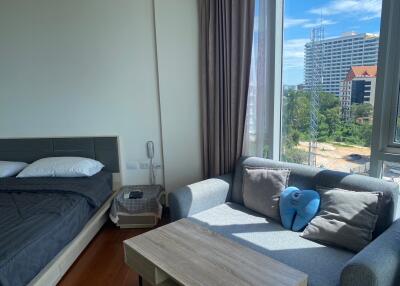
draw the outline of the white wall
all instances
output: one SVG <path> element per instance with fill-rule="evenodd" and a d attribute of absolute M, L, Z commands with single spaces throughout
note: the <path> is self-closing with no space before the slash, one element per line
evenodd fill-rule
<path fill-rule="evenodd" d="M 148 183 L 148 170 L 127 170 L 126 163 L 146 161 L 145 144 L 146 140 L 154 140 L 156 147 L 156 162 L 161 162 L 161 132 L 158 87 L 153 1 L 140 0 L 1 0 L 0 8 L 0 137 L 35 137 L 115 135 L 120 136 L 122 169 L 124 183 Z M 196 118 L 184 123 L 184 128 L 191 124 L 193 129 L 198 129 Z M 167 156 L 179 156 L 176 149 L 166 147 Z M 174 107 L 168 106 L 168 112 L 180 112 L 180 106 L 178 102 Z M 177 171 L 175 162 L 168 159 L 166 167 Z M 188 96 L 192 102 L 197 95 L 196 90 Z M 176 41 L 191 41 L 192 37 L 180 39 L 178 34 Z M 197 119 L 198 106 L 191 106 Z M 168 115 L 166 115 L 166 130 L 170 129 Z M 159 182 L 163 176 L 159 170 L 158 176 Z M 170 136 L 166 135 L 166 142 L 170 142 Z M 163 19 L 167 19 L 169 15 L 162 15 Z M 174 80 L 180 82 L 179 78 L 170 78 Z M 190 167 L 197 173 L 197 168 Z M 194 23 L 191 19 L 188 26 Z"/>
<path fill-rule="evenodd" d="M 200 180 L 202 175 L 201 156 L 199 83 L 199 72 L 198 13 L 196 0 L 156 0 L 155 5 L 158 65 L 161 107 L 163 147 L 164 151 L 165 179 L 166 189 L 170 190 Z"/>

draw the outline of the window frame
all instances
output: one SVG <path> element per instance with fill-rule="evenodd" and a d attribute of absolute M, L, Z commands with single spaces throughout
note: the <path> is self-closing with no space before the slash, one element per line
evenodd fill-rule
<path fill-rule="evenodd" d="M 272 150 L 272 155 L 273 159 L 279 160 L 281 156 L 281 148 L 282 140 L 281 136 L 282 132 L 282 123 L 283 83 L 283 46 L 284 16 L 284 0 L 279 0 L 275 2 L 275 22 L 276 27 L 280 27 L 280 31 L 275 31 L 275 57 L 274 74 L 275 78 L 274 82 L 279 84 L 277 85 L 274 84 L 274 93 L 273 91 L 274 99 L 274 112 L 272 112 L 274 119 L 272 122 L 273 139 Z M 275 1 L 267 1 L 269 2 L 273 2 Z M 280 111 L 275 111 L 278 109 Z"/>
<path fill-rule="evenodd" d="M 378 59 L 378 75 L 376 85 L 373 124 L 372 137 L 371 144 L 370 175 L 376 177 L 382 177 L 383 165 L 383 161 L 400 162 L 400 143 L 394 142 L 395 134 L 395 129 L 397 121 L 397 107 L 399 103 L 400 69 L 400 36 L 397 28 L 400 24 L 400 1 L 382 0 L 382 10 L 380 36 L 380 45 Z"/>
<path fill-rule="evenodd" d="M 268 94 L 270 95 L 267 101 L 269 103 L 268 110 L 269 114 L 268 116 L 267 127 L 271 136 L 269 136 L 266 142 L 270 148 L 269 158 L 275 160 L 280 160 L 281 152 L 282 115 L 281 111 L 283 88 L 282 80 L 283 60 L 283 33 L 284 27 L 283 23 L 284 15 L 284 0 L 280 0 L 270 1 L 266 0 L 267 7 L 271 14 L 268 18 L 272 27 L 270 37 L 274 41 L 270 41 L 268 49 L 272 54 L 270 58 L 271 64 L 269 65 L 269 69 L 266 74 L 267 76 L 268 87 Z"/>

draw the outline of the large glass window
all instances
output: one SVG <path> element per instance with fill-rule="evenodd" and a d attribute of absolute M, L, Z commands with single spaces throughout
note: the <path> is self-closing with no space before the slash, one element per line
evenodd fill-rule
<path fill-rule="evenodd" d="M 370 167 L 371 143 L 374 103 L 377 95 L 375 92 L 377 71 L 382 2 L 378 0 L 350 1 L 330 1 L 286 0 L 284 14 L 283 73 L 281 160 L 305 164 L 348 172 L 368 174 Z"/>
<path fill-rule="evenodd" d="M 383 164 L 382 177 L 384 179 L 388 181 L 392 181 L 400 184 L 400 163 L 390 162 L 385 161 Z"/>

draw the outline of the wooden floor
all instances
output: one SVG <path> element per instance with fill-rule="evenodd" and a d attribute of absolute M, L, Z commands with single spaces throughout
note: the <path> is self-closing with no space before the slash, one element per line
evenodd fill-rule
<path fill-rule="evenodd" d="M 138 275 L 124 264 L 123 248 L 122 243 L 124 240 L 140 234 L 150 230 L 151 229 L 122 229 L 118 228 L 109 221 L 103 227 L 64 276 L 58 285 L 63 286 L 97 285 L 95 286 L 110 285 L 116 286 L 123 285 L 135 286 L 138 285 Z M 161 224 L 165 224 L 167 220 L 163 220 Z"/>

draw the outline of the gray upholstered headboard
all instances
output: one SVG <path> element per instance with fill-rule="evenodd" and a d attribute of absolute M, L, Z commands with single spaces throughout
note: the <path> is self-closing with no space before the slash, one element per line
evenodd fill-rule
<path fill-rule="evenodd" d="M 119 173 L 119 162 L 118 141 L 118 137 L 66 137 L 64 138 L 38 138 L 16 139 L 0 139 L 0 160 L 9 161 L 21 161 L 29 163 L 41 158 L 48 157 L 71 156 L 77 156 L 95 159 L 103 163 L 105 166 L 104 170 L 115 173 Z"/>

